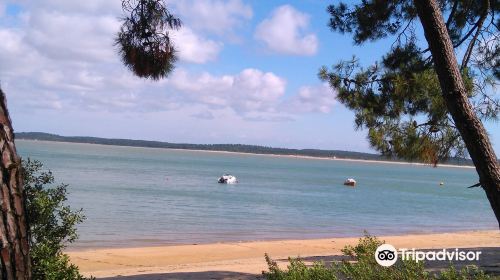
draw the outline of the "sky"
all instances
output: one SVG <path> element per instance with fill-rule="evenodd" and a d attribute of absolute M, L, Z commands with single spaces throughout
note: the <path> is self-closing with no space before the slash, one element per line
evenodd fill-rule
<path fill-rule="evenodd" d="M 167 0 L 168 8 L 182 19 L 183 28 L 170 34 L 178 52 L 179 60 L 174 71 L 165 79 L 155 82 L 135 77 L 121 64 L 114 41 L 123 14 L 120 0 L 93 0 L 79 1 L 57 0 L 0 0 L 0 84 L 6 93 L 15 131 L 38 131 L 70 136 L 85 136 L 153 140 L 189 143 L 239 143 L 278 147 L 332 149 L 371 152 L 364 130 L 355 131 L 354 114 L 336 100 L 334 91 L 318 79 L 317 72 L 322 65 L 330 66 L 355 54 L 363 65 L 370 65 L 381 57 L 390 47 L 393 39 L 389 38 L 355 47 L 351 36 L 331 32 L 327 26 L 328 18 L 326 7 L 331 1 L 309 0 L 293 1 L 229 0 Z M 485 124 L 498 156 L 500 152 L 500 129 L 497 123 L 491 122 Z"/>

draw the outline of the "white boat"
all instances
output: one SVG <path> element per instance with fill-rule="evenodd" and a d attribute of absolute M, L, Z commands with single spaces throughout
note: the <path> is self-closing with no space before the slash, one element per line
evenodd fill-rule
<path fill-rule="evenodd" d="M 355 179 L 351 178 L 349 178 L 344 181 L 344 185 L 350 186 L 354 187 L 356 184 L 356 183 Z"/>
<path fill-rule="evenodd" d="M 225 174 L 218 179 L 218 183 L 225 184 L 234 184 L 238 183 L 237 178 L 234 176 L 227 174 Z"/>

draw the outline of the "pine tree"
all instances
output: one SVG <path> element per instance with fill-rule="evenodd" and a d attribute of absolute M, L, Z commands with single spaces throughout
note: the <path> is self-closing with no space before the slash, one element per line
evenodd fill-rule
<path fill-rule="evenodd" d="M 356 58 L 339 63 L 330 69 L 323 67 L 318 75 L 338 91 L 339 101 L 355 112 L 355 123 L 357 128 L 367 128 L 370 145 L 385 155 L 435 164 L 452 156 L 464 156 L 468 153 L 475 164 L 481 186 L 485 191 L 500 225 L 500 174 L 498 162 L 481 120 L 497 119 L 500 108 L 499 101 L 495 94 L 495 88 L 498 84 L 500 59 L 499 20 L 495 15 L 500 9 L 495 0 L 457 0 L 451 1 L 421 0 L 392 0 L 386 1 L 366 0 L 356 5 L 338 4 L 328 6 L 330 17 L 329 27 L 336 32 L 353 34 L 354 44 L 360 45 L 372 41 L 392 36 L 395 40 L 389 51 L 381 60 L 366 68 L 361 67 Z M 418 20 L 422 25 L 426 40 L 419 38 Z M 461 52 L 463 56 L 459 67 L 455 54 Z M 443 20 L 443 14 L 447 15 L 447 20 Z"/>

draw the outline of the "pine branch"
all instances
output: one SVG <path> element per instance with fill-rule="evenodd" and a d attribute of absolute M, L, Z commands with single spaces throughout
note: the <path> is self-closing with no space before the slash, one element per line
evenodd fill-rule
<path fill-rule="evenodd" d="M 457 0 L 455 0 L 454 4 L 451 11 L 447 21 L 446 24 L 447 29 L 449 29 L 449 27 L 453 19 L 453 17 L 457 9 L 459 1 Z"/>
<path fill-rule="evenodd" d="M 490 1 L 488 0 L 484 0 L 484 4 L 483 13 L 475 25 L 477 31 L 472 39 L 469 44 L 466 52 L 462 61 L 461 68 L 459 69 L 463 70 L 467 65 L 469 61 L 476 41 L 480 33 L 485 20 L 486 20 L 490 6 Z"/>

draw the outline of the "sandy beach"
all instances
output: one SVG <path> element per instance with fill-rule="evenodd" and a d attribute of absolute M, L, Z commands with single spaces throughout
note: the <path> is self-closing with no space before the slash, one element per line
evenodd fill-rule
<path fill-rule="evenodd" d="M 351 238 L 338 238 L 303 240 L 263 241 L 250 242 L 182 245 L 155 247 L 108 249 L 97 249 L 68 252 L 73 263 L 79 266 L 84 275 L 92 275 L 99 278 L 120 279 L 141 279 L 145 280 L 162 279 L 256 279 L 266 267 L 263 254 L 268 253 L 272 258 L 284 262 L 288 256 L 299 256 L 308 260 L 331 259 L 342 254 L 341 249 L 347 244 L 355 245 L 360 237 Z M 481 248 L 485 250 L 485 256 L 484 261 L 488 262 L 488 266 L 496 267 L 500 266 L 500 231 L 476 231 L 449 233 L 423 234 L 396 236 L 383 236 L 379 238 L 399 248 L 433 249 L 440 248 Z M 487 250 L 492 257 L 488 258 Z"/>

